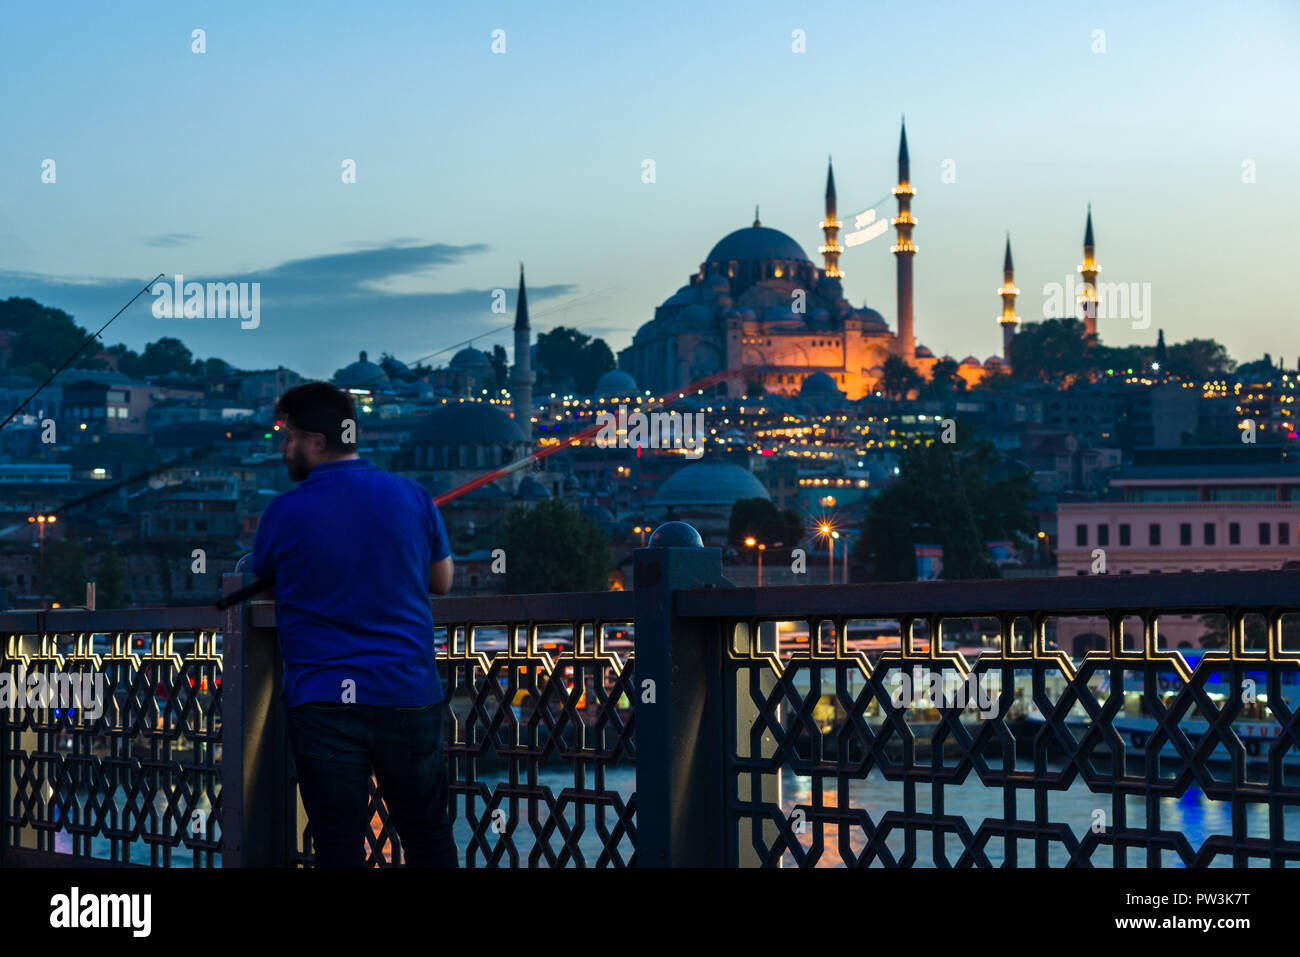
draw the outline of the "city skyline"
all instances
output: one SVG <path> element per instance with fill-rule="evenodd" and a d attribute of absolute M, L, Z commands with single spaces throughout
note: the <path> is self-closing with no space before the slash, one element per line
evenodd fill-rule
<path fill-rule="evenodd" d="M 397 33 L 412 13 L 341 8 L 288 36 L 235 30 L 238 14 L 161 10 L 130 30 L 137 59 L 118 59 L 129 28 L 96 11 L 66 22 L 28 9 L 11 35 L 46 35 L 49 45 L 0 41 L 20 93 L 7 106 L 7 124 L 24 147 L 0 157 L 9 200 L 0 207 L 0 297 L 30 296 L 95 329 L 155 273 L 212 281 L 261 281 L 260 327 L 154 318 L 147 293 L 104 336 L 137 349 L 165 334 L 245 368 L 285 365 L 324 379 L 365 350 L 411 360 L 478 335 L 476 346 L 509 345 L 518 260 L 527 263 L 535 332 L 560 323 L 606 339 L 617 353 L 722 236 L 749 223 L 756 202 L 764 223 L 791 235 L 817 264 L 826 158 L 834 155 L 843 243 L 859 211 L 891 218 L 898 118 L 906 113 L 916 198 L 916 325 L 937 355 L 1001 354 L 998 289 L 1006 232 L 1015 248 L 1018 313 L 1027 323 L 1045 318 L 1046 287 L 1076 278 L 1086 205 L 1092 202 L 1102 282 L 1150 283 L 1150 326 L 1102 318 L 1098 332 L 1109 345 L 1216 337 L 1236 359 L 1299 354 L 1279 333 L 1295 304 L 1288 269 L 1300 246 L 1288 226 L 1299 215 L 1300 135 L 1275 112 L 1297 90 L 1295 10 L 1266 5 L 1249 24 L 1205 6 L 1177 19 L 1172 4 L 1135 12 L 1100 4 L 1083 17 L 1022 7 L 1014 28 L 942 3 L 913 12 L 769 12 L 738 23 L 722 12 L 693 11 L 691 30 L 665 10 L 546 14 L 510 5 L 489 15 L 440 12 L 428 35 Z M 849 302 L 879 310 L 895 332 L 894 261 L 885 236 L 845 250 L 839 261 Z M 880 41 L 925 20 L 936 32 L 927 44 L 898 49 Z M 276 114 L 260 90 L 271 85 L 296 109 Z M 508 312 L 491 312 L 493 289 L 508 291 Z M 81 51 L 74 68 L 54 67 L 71 46 Z M 342 183 L 341 163 L 355 160 L 357 183 Z M 126 105 L 141 96 L 151 105 L 144 121 Z M 852 92 L 859 81 L 876 87 L 859 107 Z M 203 29 L 207 53 L 192 53 L 193 28 Z M 505 54 L 492 54 L 493 30 L 505 30 Z M 56 160 L 56 182 L 41 182 L 44 160 Z M 347 52 L 358 68 L 336 70 L 331 59 Z M 159 89 L 148 78 L 160 69 L 174 81 Z M 643 182 L 645 159 L 654 160 L 655 183 Z M 169 139 L 195 148 L 161 149 Z"/>

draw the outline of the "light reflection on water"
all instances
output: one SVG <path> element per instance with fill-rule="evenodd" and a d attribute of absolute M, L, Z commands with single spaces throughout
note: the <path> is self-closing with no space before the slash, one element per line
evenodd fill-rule
<path fill-rule="evenodd" d="M 1211 800 L 1193 785 L 1183 797 L 1159 799 L 1159 822 L 1163 831 L 1183 834 L 1195 852 L 1209 835 L 1231 833 L 1230 803 Z M 1112 796 L 1091 792 L 1078 778 L 1068 790 L 1051 792 L 1047 801 L 1050 821 L 1068 824 L 1078 840 L 1085 836 L 1099 807 L 1112 822 Z M 963 785 L 943 788 L 944 814 L 963 816 L 973 833 L 985 818 L 1001 819 L 1004 809 L 1004 790 L 983 786 L 973 773 Z M 886 780 L 875 770 L 867 778 L 849 781 L 849 796 L 853 808 L 865 810 L 876 824 L 886 811 L 903 809 L 904 784 Z M 798 804 L 808 809 L 813 803 L 812 780 L 785 770 L 782 774 L 782 806 L 788 817 Z M 586 864 L 594 866 L 601 852 L 595 817 L 601 812 L 588 808 L 584 833 L 579 842 Z M 606 786 L 627 800 L 635 789 L 635 769 L 625 765 L 606 770 Z M 526 865 L 532 844 L 528 802 L 520 802 L 515 839 L 521 862 Z M 1251 837 L 1268 838 L 1268 804 L 1250 801 L 1246 806 L 1248 832 Z M 550 787 L 554 795 L 575 785 L 571 768 L 557 766 L 539 771 L 539 783 Z M 824 847 L 818 866 L 841 866 L 837 825 L 826 823 L 823 828 Z M 934 867 L 933 841 L 928 833 L 917 833 L 915 867 Z M 471 833 L 461 797 L 454 829 L 463 864 Z M 1127 801 L 1128 827 L 1142 827 L 1146 820 L 1145 799 L 1131 796 Z M 1022 790 L 1017 795 L 1017 812 L 1020 820 L 1034 820 L 1033 794 Z M 1004 839 L 995 836 L 985 843 L 984 851 L 992 865 L 1004 862 Z M 926 814 L 932 810 L 932 785 L 922 784 L 916 786 L 917 812 Z M 951 834 L 941 841 L 948 861 L 955 865 L 962 851 L 959 839 Z M 1035 862 L 1033 841 L 1021 840 L 1018 846 L 1018 866 L 1030 866 Z M 832 778 L 823 781 L 823 806 L 834 807 L 838 797 L 838 783 Z M 1284 807 L 1286 834 L 1293 834 L 1300 825 L 1300 807 Z M 192 853 L 180 846 L 172 851 L 172 867 L 193 867 Z M 1068 857 L 1060 843 L 1049 845 L 1049 864 L 1063 867 Z M 1113 855 L 1108 846 L 1093 854 L 1092 864 L 1099 867 L 1112 867 Z M 851 832 L 851 852 L 859 855 L 867 843 L 860 827 Z M 904 852 L 903 833 L 897 830 L 887 842 L 897 859 Z M 93 840 L 93 856 L 108 859 L 109 840 L 100 838 Z M 481 773 L 478 778 L 490 788 L 506 780 L 504 773 Z M 1129 850 L 1128 866 L 1146 866 L 1145 849 Z M 148 848 L 141 840 L 133 848 L 132 861 L 148 862 Z M 63 833 L 56 835 L 56 850 L 71 852 L 71 837 Z M 1182 867 L 1176 855 L 1166 851 L 1161 866 Z M 630 842 L 625 836 L 619 849 L 625 863 L 631 853 Z M 810 820 L 801 841 L 808 848 L 814 829 Z M 1213 866 L 1231 867 L 1231 857 L 1220 856 Z M 605 811 L 606 830 L 614 827 L 613 811 Z M 552 832 L 551 845 L 558 855 L 561 838 Z M 793 866 L 795 860 L 787 852 L 785 866 Z M 476 814 L 484 813 L 482 801 L 477 801 Z M 476 854 L 476 865 L 483 866 L 482 852 Z M 489 845 L 495 845 L 496 835 L 489 832 Z M 750 824 L 745 823 L 744 837 L 748 841 Z M 545 807 L 538 811 L 544 821 Z"/>

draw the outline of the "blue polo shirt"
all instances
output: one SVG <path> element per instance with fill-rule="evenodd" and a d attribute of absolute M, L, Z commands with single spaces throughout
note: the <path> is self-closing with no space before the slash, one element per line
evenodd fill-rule
<path fill-rule="evenodd" d="M 431 564 L 451 554 L 444 523 L 428 491 L 413 480 L 383 471 L 365 458 L 321 463 L 298 486 L 271 499 L 260 518 L 249 569 L 258 577 L 274 577 L 277 628 L 284 666 L 285 702 L 290 707 L 313 701 L 343 703 L 345 687 L 355 687 L 355 704 L 418 707 L 443 700 L 444 694 L 435 665 L 433 624 L 428 587 Z"/>

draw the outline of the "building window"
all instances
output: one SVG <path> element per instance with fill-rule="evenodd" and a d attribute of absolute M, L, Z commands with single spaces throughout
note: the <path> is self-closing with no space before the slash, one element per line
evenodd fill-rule
<path fill-rule="evenodd" d="M 1097 540 L 1099 546 L 1109 546 L 1109 524 L 1100 524 L 1097 529 Z"/>
<path fill-rule="evenodd" d="M 1088 543 L 1088 528 L 1086 524 L 1078 524 L 1076 527 L 1076 545 L 1080 547 L 1085 547 Z"/>
<path fill-rule="evenodd" d="M 1214 545 L 1216 542 L 1216 527 L 1214 523 L 1205 523 L 1204 528 L 1204 545 Z"/>
<path fill-rule="evenodd" d="M 1281 521 L 1278 525 L 1277 533 L 1278 531 L 1277 541 L 1279 545 L 1289 545 L 1289 524 Z"/>
<path fill-rule="evenodd" d="M 1190 523 L 1180 523 L 1180 545 L 1189 547 L 1192 543 L 1192 527 Z"/>
<path fill-rule="evenodd" d="M 1129 546 L 1131 542 L 1130 525 L 1122 522 L 1119 527 L 1119 546 Z"/>
<path fill-rule="evenodd" d="M 1229 545 L 1240 545 L 1240 527 L 1239 523 L 1234 522 L 1229 524 Z"/>
<path fill-rule="evenodd" d="M 1151 523 L 1149 526 L 1149 546 L 1159 546 L 1161 543 L 1161 526 L 1157 523 Z"/>
<path fill-rule="evenodd" d="M 1259 545 L 1271 545 L 1271 524 L 1266 522 L 1259 523 Z"/>

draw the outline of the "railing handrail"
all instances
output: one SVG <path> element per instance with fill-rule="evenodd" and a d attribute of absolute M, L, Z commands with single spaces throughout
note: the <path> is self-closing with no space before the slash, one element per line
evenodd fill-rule
<path fill-rule="evenodd" d="M 630 621 L 634 618 L 633 595 L 632 591 L 603 591 L 505 595 L 432 597 L 434 626 L 454 625 L 472 622 L 476 625 L 491 625 L 512 621 L 559 622 L 576 617 L 615 621 Z M 263 599 L 250 602 L 253 626 L 260 628 L 275 628 L 274 601 Z"/>
<path fill-rule="evenodd" d="M 1032 614 L 1045 611 L 1056 617 L 1077 613 L 1135 615 L 1166 609 L 1174 613 L 1217 612 L 1225 608 L 1300 609 L 1300 573 L 1279 571 L 1227 571 L 1150 575 L 1099 575 L 981 580 L 820 585 L 766 586 L 759 588 L 689 588 L 676 591 L 674 613 L 689 618 L 755 617 L 801 619 L 807 617 L 826 618 L 842 615 L 858 617 L 995 617 L 1001 614 Z"/>

